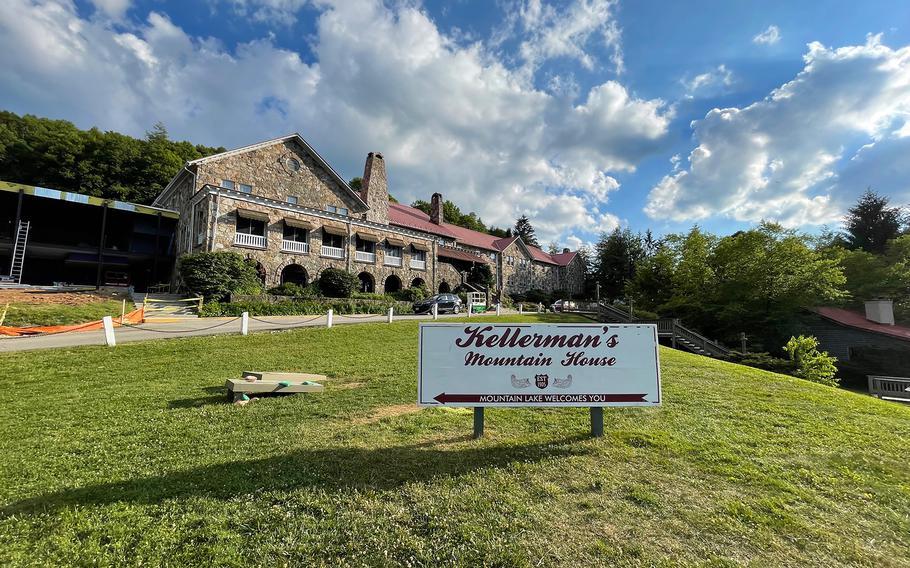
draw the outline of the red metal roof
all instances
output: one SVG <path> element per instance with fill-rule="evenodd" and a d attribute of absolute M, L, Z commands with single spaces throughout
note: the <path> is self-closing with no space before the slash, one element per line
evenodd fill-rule
<path fill-rule="evenodd" d="M 880 324 L 866 319 L 864 315 L 859 313 L 844 309 L 831 307 L 817 307 L 812 310 L 821 316 L 842 325 L 885 335 L 910 342 L 910 328 L 896 325 L 890 325 Z"/>
<path fill-rule="evenodd" d="M 488 260 L 482 257 L 466 251 L 444 247 L 437 247 L 437 256 L 447 258 L 471 262 L 488 263 Z"/>
<path fill-rule="evenodd" d="M 574 252 L 561 253 L 550 255 L 554 262 L 559 265 L 564 266 L 568 265 L 575 257 L 578 254 L 577 251 L 572 251 Z"/>
<path fill-rule="evenodd" d="M 503 238 L 448 223 L 436 224 L 431 221 L 429 215 L 418 209 L 398 203 L 389 203 L 389 210 L 390 224 L 418 230 L 456 240 L 460 244 L 497 252 L 502 251 L 516 240 L 517 236 Z M 527 246 L 534 260 L 550 264 L 565 265 L 573 258 L 575 253 L 571 253 L 551 256 L 537 247 Z M 555 256 L 567 257 L 563 260 L 557 260 Z"/>

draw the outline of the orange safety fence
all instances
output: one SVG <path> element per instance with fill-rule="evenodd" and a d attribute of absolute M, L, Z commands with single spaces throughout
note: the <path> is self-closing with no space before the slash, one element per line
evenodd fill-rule
<path fill-rule="evenodd" d="M 57 333 L 76 331 L 84 331 L 99 330 L 103 328 L 102 319 L 80 324 L 52 326 L 24 327 L 0 326 L 0 335 L 7 336 L 15 336 Z M 135 324 L 142 323 L 144 319 L 144 307 L 140 308 L 125 314 L 122 323 L 127 324 Z M 121 325 L 121 317 L 112 317 L 113 323 L 115 327 Z"/>

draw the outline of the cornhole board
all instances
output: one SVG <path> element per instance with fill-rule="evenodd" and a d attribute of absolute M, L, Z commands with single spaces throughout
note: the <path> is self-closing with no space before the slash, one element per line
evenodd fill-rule
<path fill-rule="evenodd" d="M 323 375 L 299 373 L 244 372 L 242 378 L 249 375 L 256 376 L 258 380 L 250 382 L 243 378 L 226 380 L 227 400 L 231 402 L 241 399 L 244 394 L 286 394 L 308 392 L 324 392 L 324 386 L 316 381 L 328 379 Z M 279 384 L 283 382 L 290 384 L 285 385 Z"/>

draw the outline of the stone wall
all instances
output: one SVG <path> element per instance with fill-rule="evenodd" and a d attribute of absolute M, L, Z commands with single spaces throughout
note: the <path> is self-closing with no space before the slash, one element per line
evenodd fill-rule
<path fill-rule="evenodd" d="M 555 290 L 557 266 L 534 261 L 527 251 L 516 240 L 502 251 L 502 275 L 503 291 L 507 294 L 525 293 L 533 289 L 539 289 L 549 292 Z"/>
<path fill-rule="evenodd" d="M 233 181 L 238 191 L 241 183 L 252 185 L 252 194 L 286 203 L 289 196 L 297 197 L 299 204 L 323 210 L 328 206 L 347 208 L 351 216 L 362 217 L 366 209 L 347 189 L 343 187 L 311 156 L 294 140 L 224 157 L 197 165 L 196 190 L 207 184 L 221 186 L 224 179 Z M 292 159 L 299 163 L 299 168 L 294 171 Z"/>
<path fill-rule="evenodd" d="M 560 267 L 559 288 L 564 289 L 574 296 L 584 293 L 585 275 L 586 270 L 582 259 L 580 255 L 576 255 L 567 266 Z"/>
<path fill-rule="evenodd" d="M 308 283 L 317 279 L 323 270 L 330 267 L 346 270 L 354 274 L 365 272 L 373 276 L 375 293 L 384 293 L 386 280 L 393 275 L 400 279 L 402 288 L 409 288 L 415 279 L 421 280 L 432 290 L 433 255 L 427 254 L 427 268 L 423 270 L 410 268 L 411 253 L 409 245 L 403 248 L 402 267 L 385 266 L 385 239 L 389 237 L 408 241 L 410 237 L 378 227 L 363 227 L 351 224 L 342 219 L 327 219 L 306 214 L 287 211 L 222 195 L 213 245 L 213 250 L 232 250 L 256 261 L 265 269 L 267 287 L 281 284 L 281 275 L 284 268 L 293 264 L 301 266 L 306 270 Z M 267 244 L 265 249 L 234 244 L 238 208 L 265 213 L 270 217 L 266 227 Z M 298 219 L 312 223 L 316 227 L 308 232 L 309 253 L 287 252 L 282 250 L 284 223 L 285 218 Z M 347 236 L 343 237 L 347 258 L 339 259 L 324 257 L 320 254 L 324 225 L 342 229 Z M 379 236 L 380 242 L 375 244 L 376 262 L 361 262 L 355 260 L 356 245 L 354 235 L 359 230 Z"/>

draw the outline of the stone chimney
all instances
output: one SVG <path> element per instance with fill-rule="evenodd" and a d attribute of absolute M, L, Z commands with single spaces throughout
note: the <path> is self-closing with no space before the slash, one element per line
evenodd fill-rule
<path fill-rule="evenodd" d="M 362 198 L 368 206 L 369 210 L 366 215 L 367 220 L 384 224 L 389 224 L 389 202 L 386 170 L 383 157 L 380 153 L 370 152 L 367 157 L 362 182 Z"/>
<path fill-rule="evenodd" d="M 438 225 L 444 223 L 444 211 L 442 194 L 437 192 L 432 195 L 431 201 L 430 221 Z"/>
<path fill-rule="evenodd" d="M 893 302 L 889 299 L 877 299 L 875 300 L 869 300 L 865 302 L 865 311 L 866 319 L 876 323 L 888 325 L 895 325 L 893 310 Z"/>
<path fill-rule="evenodd" d="M 565 254 L 569 253 L 571 252 L 569 248 L 563 248 L 562 253 Z"/>

